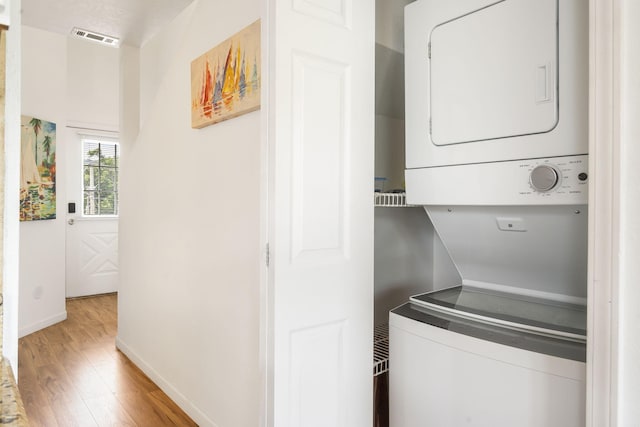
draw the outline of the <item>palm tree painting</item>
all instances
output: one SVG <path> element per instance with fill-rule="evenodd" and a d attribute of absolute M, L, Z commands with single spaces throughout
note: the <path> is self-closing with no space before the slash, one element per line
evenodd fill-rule
<path fill-rule="evenodd" d="M 42 127 L 42 123 L 41 119 L 33 118 L 29 121 L 29 125 L 32 126 L 36 142 L 38 139 L 38 135 Z M 36 165 L 38 162 L 37 149 L 35 152 L 35 157 Z"/>
<path fill-rule="evenodd" d="M 56 137 L 56 124 L 34 117 L 22 116 L 21 125 L 21 176 L 20 199 L 20 221 L 28 221 L 52 219 L 56 219 L 56 167 L 55 163 Z"/>
<path fill-rule="evenodd" d="M 192 128 L 200 128 L 256 110 L 260 108 L 260 21 L 258 20 L 191 62 L 191 94 Z"/>
<path fill-rule="evenodd" d="M 42 142 L 42 146 L 46 154 L 45 159 L 44 161 L 47 162 L 51 152 L 52 144 L 53 140 L 50 135 L 46 135 L 43 140 Z"/>

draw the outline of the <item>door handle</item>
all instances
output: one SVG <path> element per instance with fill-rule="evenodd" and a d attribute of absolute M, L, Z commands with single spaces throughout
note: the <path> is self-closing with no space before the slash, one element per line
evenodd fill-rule
<path fill-rule="evenodd" d="M 73 218 L 72 218 L 67 221 L 69 225 L 73 225 L 75 222 Z"/>

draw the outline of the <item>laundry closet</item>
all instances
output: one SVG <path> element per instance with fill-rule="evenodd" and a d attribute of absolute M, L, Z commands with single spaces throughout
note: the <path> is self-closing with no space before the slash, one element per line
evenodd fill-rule
<path fill-rule="evenodd" d="M 378 0 L 376 4 L 376 32 L 375 61 L 376 65 L 375 122 L 375 180 L 374 300 L 374 426 L 388 426 L 388 325 L 389 311 L 407 301 L 410 296 L 434 290 L 434 284 L 459 283 L 460 276 L 422 206 L 407 205 L 405 191 L 405 127 L 404 6 L 415 0 L 393 2 Z"/>
<path fill-rule="evenodd" d="M 387 324 L 389 310 L 405 302 L 410 295 L 433 290 L 433 283 L 450 282 L 454 283 L 460 280 L 459 275 L 429 220 L 422 206 L 406 206 L 404 173 L 405 169 L 405 114 L 404 55 L 404 6 L 414 0 L 391 2 L 378 0 L 377 4 L 376 49 L 375 54 L 376 58 L 375 183 L 375 251 L 374 326 Z"/>
<path fill-rule="evenodd" d="M 399 16 L 397 6 L 377 2 L 376 54 L 375 281 L 374 395 L 375 425 L 385 425 L 387 408 L 393 427 L 485 425 L 498 426 L 582 426 L 585 421 L 588 180 L 587 111 L 588 95 L 588 5 L 578 0 L 465 0 L 453 3 L 445 0 L 416 0 Z M 404 34 L 403 43 L 398 43 L 398 34 Z"/>

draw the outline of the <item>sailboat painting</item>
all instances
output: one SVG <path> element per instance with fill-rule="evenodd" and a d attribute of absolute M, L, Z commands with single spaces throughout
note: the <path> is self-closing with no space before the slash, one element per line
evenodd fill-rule
<path fill-rule="evenodd" d="M 21 173 L 19 221 L 27 221 L 56 219 L 56 124 L 30 116 L 21 116 Z"/>
<path fill-rule="evenodd" d="M 260 21 L 258 20 L 191 62 L 191 121 L 192 128 L 200 128 L 256 110 L 260 108 Z"/>

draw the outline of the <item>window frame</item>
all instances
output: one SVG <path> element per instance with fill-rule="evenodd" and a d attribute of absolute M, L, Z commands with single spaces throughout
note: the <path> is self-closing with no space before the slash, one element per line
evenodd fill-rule
<path fill-rule="evenodd" d="M 84 134 L 80 139 L 81 174 L 80 185 L 80 214 L 83 219 L 97 220 L 104 219 L 115 219 L 119 218 L 119 209 L 120 205 L 119 201 L 120 193 L 120 171 L 121 153 L 120 142 L 118 138 Z M 89 166 L 86 162 L 85 152 L 87 143 L 91 143 L 98 144 L 100 151 L 103 144 L 114 147 L 116 161 L 115 162 L 115 167 L 105 167 L 115 171 L 115 179 L 116 183 L 113 190 L 114 198 L 114 213 L 102 214 L 104 213 L 90 214 L 86 213 L 86 201 L 87 191 L 85 187 L 85 168 Z M 99 154 L 97 167 L 99 171 L 103 167 L 100 163 L 101 157 Z M 99 190 L 89 190 L 95 191 L 98 196 L 98 211 L 100 210 L 99 203 L 100 195 Z"/>

